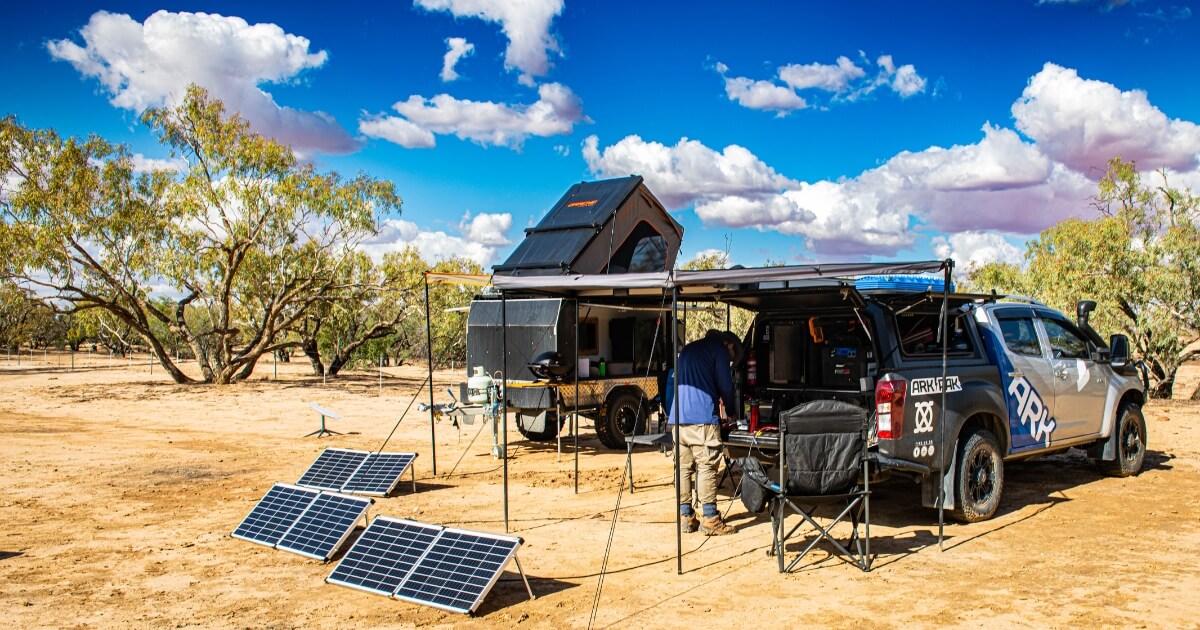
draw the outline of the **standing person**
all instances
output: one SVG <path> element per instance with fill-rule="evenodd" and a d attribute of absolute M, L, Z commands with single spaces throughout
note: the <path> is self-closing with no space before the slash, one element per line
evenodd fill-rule
<path fill-rule="evenodd" d="M 680 527 L 688 533 L 701 529 L 707 536 L 733 534 L 735 529 L 722 520 L 716 505 L 718 468 L 721 454 L 720 421 L 735 404 L 730 363 L 741 359 L 742 345 L 738 337 L 729 331 L 709 330 L 703 338 L 688 344 L 680 352 L 675 373 L 678 390 L 670 414 L 670 423 L 676 425 L 675 438 L 680 446 L 680 484 L 679 493 Z M 696 517 L 692 500 L 693 474 L 702 511 L 701 519 Z"/>

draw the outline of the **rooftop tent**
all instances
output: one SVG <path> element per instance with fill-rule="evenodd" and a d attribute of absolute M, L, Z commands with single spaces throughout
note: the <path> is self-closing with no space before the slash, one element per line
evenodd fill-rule
<path fill-rule="evenodd" d="M 667 212 L 644 184 L 640 175 L 622 178 L 574 184 L 535 227 L 526 229 L 526 237 L 505 262 L 494 266 L 496 275 L 529 276 L 642 272 L 664 272 L 673 268 L 684 230 Z"/>

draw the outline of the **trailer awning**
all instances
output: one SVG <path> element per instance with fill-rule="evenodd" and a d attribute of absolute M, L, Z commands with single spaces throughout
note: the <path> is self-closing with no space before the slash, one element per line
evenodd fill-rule
<path fill-rule="evenodd" d="M 848 278 L 865 275 L 907 275 L 943 272 L 952 261 L 931 261 L 876 263 L 845 263 L 694 271 L 680 270 L 659 273 L 583 274 L 552 276 L 506 276 L 496 275 L 493 279 L 494 286 L 501 291 L 538 293 L 548 295 L 602 297 L 606 296 L 659 295 L 676 288 L 688 299 L 712 297 L 724 292 L 757 289 L 787 288 L 789 284 L 824 279 Z"/>

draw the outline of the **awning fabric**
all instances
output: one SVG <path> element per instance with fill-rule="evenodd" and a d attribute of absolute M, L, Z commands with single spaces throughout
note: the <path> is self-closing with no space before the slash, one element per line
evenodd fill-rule
<path fill-rule="evenodd" d="M 557 295 L 593 294 L 632 289 L 666 289 L 679 288 L 691 293 L 690 289 L 697 289 L 696 293 L 719 292 L 726 287 L 765 282 L 784 282 L 836 277 L 849 277 L 865 275 L 904 275 L 942 272 L 952 262 L 948 260 L 886 263 L 847 263 L 711 270 L 699 271 L 677 270 L 659 273 L 589 274 L 546 276 L 494 276 L 493 285 L 501 291 L 517 292 L 524 291 Z"/>

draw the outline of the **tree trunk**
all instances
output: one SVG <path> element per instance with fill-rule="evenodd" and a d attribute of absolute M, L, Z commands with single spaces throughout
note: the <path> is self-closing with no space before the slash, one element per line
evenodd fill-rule
<path fill-rule="evenodd" d="M 348 354 L 343 352 L 335 355 L 331 360 L 329 365 L 327 374 L 330 376 L 335 376 L 339 373 L 340 369 L 346 365 L 350 358 Z"/>
<path fill-rule="evenodd" d="M 319 376 L 324 374 L 324 367 L 315 338 L 308 338 L 303 340 L 301 347 L 302 350 L 309 360 L 312 366 L 314 374 Z"/>

